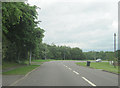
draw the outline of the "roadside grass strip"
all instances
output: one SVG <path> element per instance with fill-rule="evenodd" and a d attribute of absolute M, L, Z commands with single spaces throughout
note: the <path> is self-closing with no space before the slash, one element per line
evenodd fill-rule
<path fill-rule="evenodd" d="M 39 59 L 37 60 L 33 60 L 33 62 L 46 62 L 53 61 L 55 60 L 49 59 L 43 60 Z"/>
<path fill-rule="evenodd" d="M 5 72 L 3 72 L 3 75 L 24 75 L 36 68 L 40 66 L 41 65 L 29 65 L 31 66 L 26 66 L 18 68 Z"/>
<path fill-rule="evenodd" d="M 92 68 L 104 70 L 110 72 L 117 73 L 118 75 L 118 67 L 117 65 L 115 69 L 114 66 L 109 64 L 109 62 L 91 62 L 90 67 Z M 77 62 L 76 64 L 80 66 L 84 66 L 87 67 L 86 64 L 86 62 Z"/>
<path fill-rule="evenodd" d="M 14 62 L 4 62 L 3 60 L 2 65 L 2 69 L 8 69 L 15 66 L 19 66 L 22 65 Z"/>

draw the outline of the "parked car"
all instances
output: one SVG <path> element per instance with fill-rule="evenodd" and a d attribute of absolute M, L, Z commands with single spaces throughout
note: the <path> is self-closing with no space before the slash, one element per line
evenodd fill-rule
<path fill-rule="evenodd" d="M 101 62 L 102 60 L 101 59 L 97 59 L 96 62 Z"/>

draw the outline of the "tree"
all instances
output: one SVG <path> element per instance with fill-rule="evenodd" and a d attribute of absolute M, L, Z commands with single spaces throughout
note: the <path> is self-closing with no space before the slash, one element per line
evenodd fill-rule
<path fill-rule="evenodd" d="M 3 34 L 7 40 L 11 43 L 10 45 L 7 45 L 7 47 L 11 47 L 10 46 L 11 44 L 14 45 L 14 48 L 12 45 L 12 50 L 16 50 L 16 56 L 12 56 L 16 59 L 12 61 L 23 61 L 27 59 L 28 57 L 28 52 L 31 52 L 29 53 L 30 55 L 37 46 L 38 41 L 40 41 L 41 43 L 42 39 L 44 30 L 37 26 L 37 25 L 39 22 L 34 20 L 38 19 L 37 18 L 37 10 L 36 12 L 37 7 L 35 6 L 29 6 L 29 4 L 25 4 L 24 2 L 3 2 L 3 6 L 2 10 L 3 12 L 3 16 L 2 20 L 3 24 L 2 28 L 3 30 Z M 5 60 L 7 60 L 11 61 L 12 59 L 10 54 L 7 54 L 7 52 L 11 52 L 12 51 L 8 48 L 5 56 Z M 4 42 L 6 40 L 3 40 L 3 44 Z"/>
<path fill-rule="evenodd" d="M 72 48 L 71 52 L 70 52 L 72 56 L 71 56 L 73 60 L 77 60 L 84 59 L 85 58 L 83 54 L 81 49 L 77 48 Z"/>

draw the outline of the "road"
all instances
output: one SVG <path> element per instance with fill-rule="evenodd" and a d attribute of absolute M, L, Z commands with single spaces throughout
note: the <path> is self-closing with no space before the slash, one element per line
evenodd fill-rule
<path fill-rule="evenodd" d="M 46 62 L 44 63 L 38 68 L 34 71 L 32 72 L 28 75 L 19 80 L 12 84 L 12 86 L 118 86 L 118 75 L 102 71 L 97 69 L 93 69 L 76 65 L 75 62 L 76 61 L 49 61 L 51 62 Z"/>

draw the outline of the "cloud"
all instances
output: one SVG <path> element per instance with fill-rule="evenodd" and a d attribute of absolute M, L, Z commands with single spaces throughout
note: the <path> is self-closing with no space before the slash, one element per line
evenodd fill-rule
<path fill-rule="evenodd" d="M 42 21 L 39 26 L 45 30 L 45 36 L 43 40 L 44 42 L 49 44 L 54 43 L 58 45 L 65 45 L 73 47 L 79 47 L 82 49 L 87 51 L 92 50 L 102 50 L 107 51 L 105 50 L 113 51 L 113 33 L 117 33 L 118 31 L 118 25 L 117 20 L 118 15 L 117 4 L 118 0 L 68 0 L 39 0 L 40 3 L 38 3 L 34 1 L 30 2 L 32 5 L 35 4 L 40 7 L 41 7 L 41 10 L 38 11 L 39 15 L 38 14 L 38 19 Z"/>

